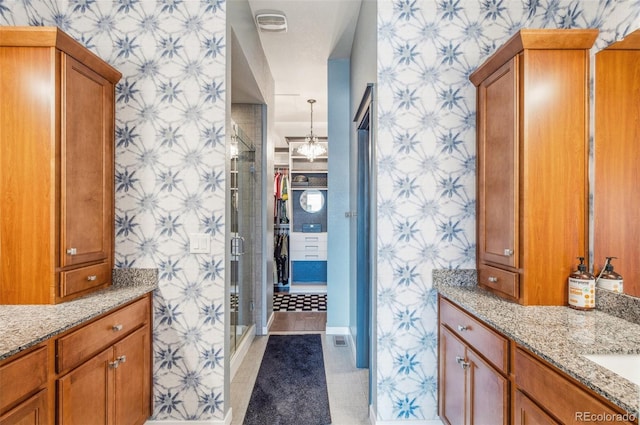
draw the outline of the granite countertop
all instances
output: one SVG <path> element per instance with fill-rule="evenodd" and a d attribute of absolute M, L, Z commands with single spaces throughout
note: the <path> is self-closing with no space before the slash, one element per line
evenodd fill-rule
<path fill-rule="evenodd" d="M 55 305 L 0 305 L 0 360 L 4 359 L 98 316 L 153 291 L 157 286 L 157 273 L 152 273 L 142 279 L 131 279 L 131 284 L 122 283 L 130 274 L 118 280 L 114 275 L 114 284 L 110 287 L 81 298 Z"/>
<path fill-rule="evenodd" d="M 529 350 L 587 386 L 627 412 L 637 415 L 640 410 L 640 386 L 583 357 L 586 354 L 640 354 L 640 325 L 613 316 L 598 310 L 588 311 L 580 311 L 561 306 L 524 306 L 503 300 L 476 286 L 457 286 L 449 284 L 443 279 L 434 279 L 434 287 L 439 293 L 512 340 Z"/>

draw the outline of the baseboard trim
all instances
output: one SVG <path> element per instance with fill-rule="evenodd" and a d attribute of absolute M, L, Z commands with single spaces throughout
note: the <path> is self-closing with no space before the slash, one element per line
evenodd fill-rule
<path fill-rule="evenodd" d="M 349 327 L 331 327 L 327 326 L 324 332 L 328 335 L 350 335 Z"/>
<path fill-rule="evenodd" d="M 275 315 L 276 314 L 272 311 L 270 316 L 267 322 L 267 326 L 262 328 L 262 335 L 267 335 L 269 334 L 269 330 L 274 320 Z"/>

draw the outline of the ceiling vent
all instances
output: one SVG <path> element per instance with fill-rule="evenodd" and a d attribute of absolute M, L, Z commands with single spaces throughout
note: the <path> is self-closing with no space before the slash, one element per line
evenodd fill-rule
<path fill-rule="evenodd" d="M 256 15 L 256 22 L 257 26 L 261 31 L 266 32 L 287 32 L 287 25 L 286 16 L 281 13 L 262 13 Z"/>

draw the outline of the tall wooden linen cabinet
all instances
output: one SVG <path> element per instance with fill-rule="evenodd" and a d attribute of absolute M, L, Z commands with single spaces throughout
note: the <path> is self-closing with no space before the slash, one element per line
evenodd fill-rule
<path fill-rule="evenodd" d="M 113 211 L 115 86 L 121 77 L 120 73 L 56 27 L 0 27 L 0 190 L 2 197 L 0 212 L 0 304 L 53 304 L 72 299 L 110 285 L 113 262 L 114 215 Z"/>
<path fill-rule="evenodd" d="M 567 305 L 567 278 L 576 265 L 578 256 L 587 257 L 588 211 L 588 177 L 589 51 L 599 33 L 596 29 L 573 30 L 521 29 L 477 69 L 469 78 L 477 88 L 477 264 L 479 285 L 505 298 L 527 305 Z"/>

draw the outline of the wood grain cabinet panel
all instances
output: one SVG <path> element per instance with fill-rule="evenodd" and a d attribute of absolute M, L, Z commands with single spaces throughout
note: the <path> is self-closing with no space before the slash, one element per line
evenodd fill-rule
<path fill-rule="evenodd" d="M 560 425 L 542 409 L 538 406 L 530 399 L 520 391 L 518 389 L 515 393 L 513 410 L 514 412 L 514 416 L 513 425 Z"/>
<path fill-rule="evenodd" d="M 112 344 L 137 328 L 149 322 L 150 304 L 148 299 L 144 298 L 131 304 L 59 338 L 57 342 L 57 372 L 62 372 L 79 364 L 100 350 Z"/>
<path fill-rule="evenodd" d="M 614 418 L 625 413 L 615 408 L 603 399 L 596 395 L 590 390 L 572 381 L 564 374 L 522 348 L 515 347 L 513 372 L 515 377 L 515 384 L 518 390 L 526 394 L 550 415 L 558 419 L 559 424 L 578 424 L 586 422 L 597 424 L 611 424 L 609 420 L 597 420 L 597 416 Z M 583 419 L 585 414 L 595 415 L 593 419 L 587 420 Z M 614 423 L 628 424 L 629 422 L 618 422 Z"/>
<path fill-rule="evenodd" d="M 0 128 L 0 191 L 3 195 L 0 215 L 0 304 L 54 304 L 81 296 L 110 284 L 110 273 L 86 273 L 96 278 L 84 281 L 82 286 L 65 274 L 86 267 L 100 266 L 109 271 L 113 268 L 113 195 L 115 104 L 114 99 L 115 85 L 121 74 L 56 27 L 7 27 L 0 27 Z"/>
<path fill-rule="evenodd" d="M 49 415 L 47 399 L 48 395 L 47 389 L 44 389 L 27 400 L 6 413 L 0 416 L 0 425 L 46 425 L 49 421 Z"/>
<path fill-rule="evenodd" d="M 480 280 L 479 285 L 505 298 L 527 305 L 565 305 L 567 301 L 566 279 L 576 264 L 576 256 L 587 256 L 587 219 L 588 181 L 587 176 L 589 51 L 597 35 L 598 30 L 535 30 L 523 29 L 517 33 L 471 74 L 470 79 L 477 88 L 477 267 L 482 276 L 492 277 L 491 281 Z M 491 267 L 511 274 L 497 275 L 489 271 Z"/>
<path fill-rule="evenodd" d="M 57 381 L 57 419 L 59 425 L 88 424 L 140 425 L 145 423 L 151 412 L 151 357 L 150 296 L 106 316 L 71 333 L 63 344 L 58 343 L 58 354 L 64 353 L 62 374 Z M 109 326 L 108 332 L 113 332 L 105 337 L 100 332 L 106 324 L 127 322 L 127 326 L 114 333 Z M 102 335 L 107 341 L 101 345 L 98 341 Z M 95 347 L 103 347 L 102 351 L 95 353 Z M 69 370 L 68 365 L 74 368 Z"/>
<path fill-rule="evenodd" d="M 451 425 L 476 424 L 509 424 L 509 388 L 507 354 L 509 349 L 507 339 L 488 330 L 485 325 L 440 297 L 439 306 L 440 315 L 439 338 L 439 415 L 444 422 Z M 485 359 L 494 357 L 494 353 L 503 353 L 497 358 L 504 359 L 504 374 Z M 479 345 L 473 345 L 468 341 L 478 341 Z M 461 339 L 469 335 L 475 335 L 467 340 Z M 459 326 L 468 328 L 460 331 Z M 466 325 L 457 325 L 462 322 Z M 498 361 L 499 366 L 503 361 Z"/>
<path fill-rule="evenodd" d="M 49 405 L 48 400 L 47 386 L 49 377 L 48 345 L 44 343 L 24 354 L 19 354 L 0 363 L 0 425 L 22 425 L 47 424 L 50 418 L 48 410 Z"/>

